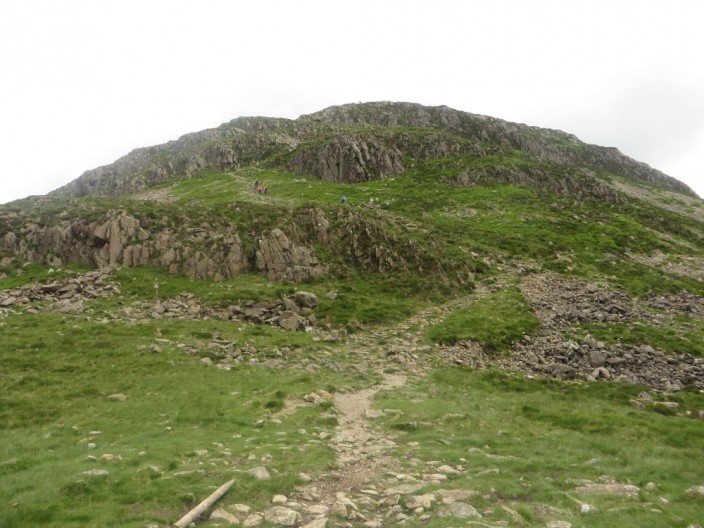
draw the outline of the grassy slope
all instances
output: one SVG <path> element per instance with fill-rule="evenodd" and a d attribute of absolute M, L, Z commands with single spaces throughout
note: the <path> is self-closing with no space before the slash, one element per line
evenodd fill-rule
<path fill-rule="evenodd" d="M 407 386 L 394 393 L 384 393 L 377 403 L 377 408 L 397 410 L 382 420 L 389 431 L 398 435 L 397 441 L 401 446 L 401 459 L 416 467 L 432 460 L 465 467 L 469 471 L 452 477 L 449 483 L 427 487 L 417 493 L 438 488 L 473 489 L 481 494 L 470 501 L 479 509 L 492 508 L 495 518 L 512 519 L 495 504 L 502 503 L 519 512 L 529 526 L 544 526 L 534 507 L 539 504 L 557 507 L 569 512 L 579 508 L 574 499 L 596 506 L 600 514 L 579 516 L 578 526 L 592 527 L 687 526 L 703 516 L 704 504 L 686 494 L 685 489 L 701 484 L 704 473 L 698 463 L 704 446 L 704 423 L 689 418 L 665 416 L 646 410 L 635 409 L 629 402 L 641 389 L 633 386 L 588 383 L 568 384 L 551 381 L 530 380 L 497 372 L 478 372 L 455 369 L 436 371 L 431 378 L 414 386 Z M 638 499 L 578 494 L 568 479 L 588 479 L 596 481 L 602 475 L 609 475 L 624 483 L 632 483 L 642 488 L 649 482 L 657 483 L 656 491 L 643 490 Z M 704 402 L 702 394 L 682 394 L 677 397 L 684 406 L 701 406 Z M 435 518 L 428 526 L 454 526 Z M 659 496 L 668 499 L 669 506 L 658 504 Z"/>
<path fill-rule="evenodd" d="M 290 492 L 302 468 L 316 474 L 334 459 L 327 446 L 310 442 L 312 433 L 334 428 L 323 408 L 303 409 L 276 424 L 255 422 L 279 407 L 285 394 L 296 398 L 314 389 L 369 382 L 325 370 L 317 374 L 243 366 L 230 372 L 207 368 L 175 347 L 176 342 L 194 342 L 212 335 L 249 343 L 264 351 L 287 345 L 313 357 L 324 348 L 307 336 L 213 321 L 196 322 L 158 321 L 129 326 L 121 323 L 102 324 L 97 321 L 131 302 L 190 291 L 206 304 L 221 305 L 236 300 L 275 298 L 292 289 L 249 275 L 219 284 L 186 280 L 149 269 L 121 271 L 122 296 L 92 303 L 93 316 L 21 315 L 1 320 L 0 453 L 0 467 L 0 526 L 144 526 L 147 522 L 169 523 L 222 482 L 238 477 L 238 499 L 256 506 L 265 504 L 274 492 Z M 266 197 L 255 194 L 246 170 L 231 174 L 206 174 L 170 187 L 176 205 L 123 201 L 117 204 L 154 217 L 185 213 L 244 225 L 256 215 L 263 226 L 310 203 L 332 212 L 339 208 L 339 195 L 346 194 L 350 208 L 373 203 L 370 214 L 387 215 L 407 224 L 419 241 L 431 236 L 450 260 L 472 262 L 475 254 L 497 261 L 513 258 L 572 275 L 609 282 L 636 295 L 682 289 L 703 295 L 704 288 L 700 282 L 651 269 L 628 259 L 628 251 L 647 252 L 655 248 L 678 255 L 702 255 L 701 225 L 637 201 L 618 207 L 543 195 L 532 189 L 511 186 L 451 187 L 443 181 L 453 170 L 420 161 L 409 173 L 385 181 L 346 185 L 310 180 L 275 170 L 251 169 L 270 188 Z M 420 448 L 407 447 L 422 459 L 466 460 L 477 472 L 499 466 L 500 471 L 452 485 L 477 488 L 515 504 L 541 502 L 567 506 L 565 477 L 585 478 L 607 473 L 640 485 L 656 479 L 673 505 L 666 517 L 641 506 L 657 499 L 645 494 L 631 511 L 584 519 L 585 526 L 677 526 L 680 519 L 701 519 L 702 504 L 683 496 L 685 487 L 704 483 L 704 476 L 694 463 L 701 452 L 702 422 L 634 410 L 626 401 L 640 389 L 630 387 L 528 382 L 497 375 L 441 370 L 423 385 L 387 398 L 379 407 L 398 407 L 405 412 L 402 423 L 388 421 L 390 430 L 404 431 L 403 422 L 433 422 L 404 433 L 404 441 L 420 441 Z M 430 302 L 443 301 L 442 292 L 412 291 L 413 277 L 363 275 L 348 269 L 341 275 L 304 286 L 318 294 L 323 303 L 316 313 L 326 322 L 358 329 L 365 323 L 390 324 Z M 457 313 L 433 329 L 437 342 L 472 338 L 499 349 L 535 326 L 519 295 L 488 300 L 482 310 Z M 684 338 L 701 336 L 701 320 L 645 334 L 613 325 L 603 330 L 603 338 L 627 336 L 677 352 Z M 48 276 L 45 268 L 30 266 L 18 277 L 10 266 L 0 284 L 3 289 Z M 261 455 L 274 457 L 267 465 L 279 472 L 262 484 L 236 471 L 261 464 Z M 64 201 L 44 207 L 85 209 L 98 218 L 116 202 Z M 170 341 L 159 355 L 146 353 L 158 330 Z M 511 454 L 519 459 L 490 463 L 472 447 L 495 454 Z M 122 461 L 86 461 L 87 455 L 121 455 Z M 109 470 L 108 478 L 87 477 L 80 472 L 96 468 Z M 701 395 L 681 395 L 691 407 L 704 407 Z M 108 400 L 107 395 L 120 392 L 129 396 L 125 403 Z M 332 288 L 340 294 L 334 303 L 323 295 Z M 607 500 L 596 505 L 607 511 L 613 504 Z M 443 417 L 451 408 L 463 417 Z M 321 258 L 335 258 L 318 247 Z M 506 327 L 496 328 L 497 316 Z M 634 443 L 646 437 L 647 446 Z M 493 267 L 487 277 L 501 272 Z"/>
<path fill-rule="evenodd" d="M 14 316 L 4 321 L 1 351 L 4 372 L 0 382 L 0 461 L 17 461 L 0 467 L 1 526 L 144 526 L 146 521 L 169 522 L 210 493 L 212 485 L 237 477 L 239 494 L 254 504 L 265 504 L 275 492 L 290 492 L 301 470 L 317 473 L 333 460 L 329 449 L 319 443 L 309 443 L 315 433 L 333 428 L 335 421 L 324 417 L 325 408 L 306 408 L 275 423 L 265 420 L 286 396 L 298 398 L 313 390 L 348 385 L 356 381 L 327 370 L 314 377 L 299 371 L 271 371 L 267 368 L 244 365 L 231 371 L 204 368 L 197 359 L 178 350 L 174 344 L 197 342 L 207 335 L 262 346 L 253 336 L 243 336 L 231 322 L 152 321 L 137 325 L 103 324 L 80 317 L 46 315 Z M 260 482 L 239 471 L 261 464 L 264 455 L 274 457 L 266 465 L 275 472 L 271 481 Z M 148 353 L 158 327 L 162 339 L 172 339 L 174 343 L 161 345 L 162 353 Z M 89 461 L 87 456 L 119 455 L 123 460 Z M 90 477 L 81 473 L 93 469 L 106 469 L 108 477 Z M 127 401 L 113 401 L 107 397 L 118 392 L 128 396 Z M 291 449 L 292 444 L 301 443 L 304 449 Z"/>

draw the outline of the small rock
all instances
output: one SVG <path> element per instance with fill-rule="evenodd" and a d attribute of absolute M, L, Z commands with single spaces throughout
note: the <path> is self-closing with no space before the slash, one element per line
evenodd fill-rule
<path fill-rule="evenodd" d="M 128 399 L 128 396 L 124 394 L 120 393 L 110 395 L 106 397 L 109 399 L 115 401 L 124 401 Z"/>
<path fill-rule="evenodd" d="M 243 528 L 255 528 L 261 525 L 264 519 L 262 515 L 258 514 L 252 514 L 245 518 L 242 524 Z"/>
<path fill-rule="evenodd" d="M 441 489 L 435 491 L 436 495 L 440 496 L 441 500 L 444 504 L 450 504 L 454 502 L 461 502 L 466 500 L 473 496 L 479 495 L 480 493 L 474 490 L 449 490 Z"/>
<path fill-rule="evenodd" d="M 638 399 L 644 401 L 648 402 L 652 402 L 654 399 L 652 395 L 647 392 L 643 391 L 638 395 Z"/>
<path fill-rule="evenodd" d="M 327 518 L 319 518 L 321 519 L 316 519 L 305 525 L 301 528 L 326 528 L 328 520 Z"/>
<path fill-rule="evenodd" d="M 451 516 L 456 517 L 477 517 L 481 518 L 482 516 L 475 508 L 468 504 L 461 502 L 454 502 L 444 507 L 440 512 L 439 515 L 443 517 Z"/>
<path fill-rule="evenodd" d="M 693 486 L 687 489 L 686 492 L 689 495 L 704 497 L 704 485 L 700 485 L 698 486 Z"/>
<path fill-rule="evenodd" d="M 547 527 L 545 528 L 571 528 L 572 526 L 573 525 L 569 522 L 560 520 L 556 520 L 552 521 L 548 521 L 545 526 Z"/>
<path fill-rule="evenodd" d="M 272 499 L 272 503 L 277 505 L 281 505 L 285 504 L 288 500 L 288 498 L 284 495 L 277 494 L 279 495 L 275 495 Z"/>
<path fill-rule="evenodd" d="M 527 523 L 525 519 L 515 510 L 505 505 L 501 505 L 502 509 L 507 513 L 513 522 L 518 526 L 525 526 Z"/>
<path fill-rule="evenodd" d="M 384 490 L 384 495 L 390 496 L 393 495 L 407 495 L 413 493 L 417 491 L 423 487 L 423 483 L 413 483 L 411 484 L 401 484 Z"/>
<path fill-rule="evenodd" d="M 237 503 L 239 504 L 234 504 L 232 507 L 236 512 L 246 514 L 250 512 L 251 510 L 250 506 L 243 504 L 241 504 Z"/>
<path fill-rule="evenodd" d="M 637 486 L 617 483 L 591 483 L 576 488 L 575 491 L 578 493 L 595 494 L 617 496 L 632 498 L 638 497 L 640 490 Z"/>
<path fill-rule="evenodd" d="M 428 493 L 423 495 L 413 495 L 406 498 L 405 503 L 406 508 L 413 510 L 420 508 L 429 509 L 432 507 L 432 503 L 437 499 L 433 493 Z"/>
<path fill-rule="evenodd" d="M 258 480 L 269 480 L 271 477 L 269 473 L 265 467 L 261 466 L 257 466 L 246 471 L 246 473 L 251 475 Z"/>
<path fill-rule="evenodd" d="M 653 403 L 654 406 L 660 406 L 671 409 L 676 409 L 679 407 L 679 403 L 675 402 L 667 401 L 658 401 Z"/>
<path fill-rule="evenodd" d="M 277 525 L 291 527 L 295 526 L 301 522 L 301 515 L 297 511 L 281 506 L 275 506 L 270 508 L 264 512 L 264 519 L 268 522 Z"/>
<path fill-rule="evenodd" d="M 593 514 L 598 512 L 597 508 L 591 505 L 586 503 L 582 503 L 580 507 L 580 513 L 585 514 Z"/>
<path fill-rule="evenodd" d="M 330 509 L 330 513 L 334 516 L 341 518 L 346 519 L 348 514 L 346 505 L 340 501 L 335 501 Z"/>
<path fill-rule="evenodd" d="M 81 474 L 91 476 L 101 477 L 106 476 L 109 474 L 107 470 L 101 469 L 94 469 L 90 470 L 81 472 Z"/>
<path fill-rule="evenodd" d="M 655 483 L 651 482 L 649 482 L 643 487 L 648 491 L 654 491 L 656 488 L 657 487 Z"/>
<path fill-rule="evenodd" d="M 316 504 L 309 506 L 306 510 L 308 514 L 319 516 L 323 516 L 328 515 L 329 509 L 326 505 L 322 504 Z"/>
<path fill-rule="evenodd" d="M 218 508 L 212 512 L 210 516 L 210 520 L 223 521 L 231 525 L 240 524 L 239 519 L 234 515 L 221 508 Z"/>

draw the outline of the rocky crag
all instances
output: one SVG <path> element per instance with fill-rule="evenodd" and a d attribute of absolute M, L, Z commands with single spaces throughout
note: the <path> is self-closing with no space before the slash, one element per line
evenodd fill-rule
<path fill-rule="evenodd" d="M 417 159 L 451 158 L 455 176 L 450 181 L 461 186 L 500 182 L 545 187 L 556 193 L 613 201 L 622 200 L 608 179 L 615 176 L 689 196 L 696 196 L 686 185 L 644 164 L 625 156 L 615 149 L 585 144 L 572 135 L 556 130 L 543 129 L 459 111 L 444 106 L 429 107 L 408 103 L 379 102 L 337 106 L 293 120 L 258 117 L 237 118 L 216 128 L 190 134 L 165 144 L 135 150 L 112 164 L 88 171 L 74 181 L 51 194 L 58 196 L 120 196 L 171 181 L 191 178 L 202 170 L 226 171 L 257 163 L 331 181 L 353 183 L 385 178 L 409 170 Z M 486 169 L 483 162 L 487 157 L 514 155 L 519 150 L 524 160 L 500 166 L 498 170 Z"/>
<path fill-rule="evenodd" d="M 39 222 L 22 212 L 13 212 L 3 218 L 10 225 L 0 237 L 0 250 L 19 260 L 55 266 L 75 264 L 99 268 L 153 266 L 160 267 L 171 273 L 193 278 L 220 280 L 231 278 L 245 272 L 258 272 L 275 281 L 302 282 L 324 274 L 326 270 L 316 257 L 313 246 L 319 244 L 331 247 L 349 266 L 372 272 L 383 272 L 415 268 L 438 274 L 438 280 L 444 281 L 449 270 L 453 280 L 470 281 L 457 270 L 444 269 L 433 253 L 433 245 L 422 245 L 397 233 L 407 230 L 402 224 L 394 225 L 394 221 L 380 217 L 372 218 L 350 209 L 336 211 L 331 214 L 316 208 L 304 208 L 277 226 L 255 228 L 245 233 L 228 223 L 199 223 L 187 217 L 181 224 L 170 219 L 138 218 L 123 210 L 108 211 L 101 219 L 72 218 L 65 214 L 47 215 Z"/>

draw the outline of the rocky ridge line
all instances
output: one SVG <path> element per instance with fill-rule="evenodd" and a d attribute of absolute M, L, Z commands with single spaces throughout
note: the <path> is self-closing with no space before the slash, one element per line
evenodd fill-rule
<path fill-rule="evenodd" d="M 590 167 L 635 179 L 642 184 L 651 185 L 689 196 L 697 196 L 687 185 L 625 155 L 614 149 L 585 144 L 572 135 L 556 130 L 542 129 L 451 109 L 445 106 L 431 107 L 408 103 L 377 102 L 333 107 L 294 120 L 267 118 L 239 118 L 215 128 L 186 135 L 169 143 L 135 150 L 111 164 L 88 171 L 72 182 L 52 192 L 53 196 L 115 196 L 131 194 L 154 185 L 191 178 L 202 170 L 231 171 L 255 162 L 265 162 L 284 166 L 296 173 L 335 181 L 352 183 L 384 178 L 405 171 L 399 146 L 412 146 L 402 136 L 394 141 L 377 135 L 378 128 L 406 127 L 439 131 L 432 141 L 436 144 L 430 149 L 414 147 L 402 153 L 413 158 L 431 155 L 443 157 L 457 151 L 456 146 L 465 142 L 459 152 L 475 154 L 482 151 L 477 145 L 490 143 L 501 149 L 517 149 L 530 153 L 540 161 L 562 167 Z M 561 177 L 568 187 L 585 183 L 590 187 L 582 192 L 594 197 L 607 199 L 617 193 L 592 177 L 582 177 L 574 181 L 566 172 Z M 474 176 L 483 179 L 498 176 L 500 181 L 527 180 L 533 186 L 552 181 L 542 176 L 536 180 L 528 173 L 513 170 L 490 174 L 479 172 Z M 364 134 L 350 130 L 350 126 L 367 129 Z M 564 190 L 560 183 L 551 184 L 554 191 Z M 443 133 L 458 136 L 462 141 L 448 139 Z"/>

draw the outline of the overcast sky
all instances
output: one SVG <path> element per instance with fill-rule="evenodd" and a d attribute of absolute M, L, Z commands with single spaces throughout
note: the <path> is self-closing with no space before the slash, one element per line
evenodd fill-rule
<path fill-rule="evenodd" d="M 613 147 L 689 184 L 701 196 L 704 192 L 704 2 L 698 0 L 433 0 L 423 1 L 189 0 L 0 0 L 0 204 L 32 194 L 44 194 L 72 180 L 86 170 L 109 163 L 135 148 L 161 143 L 247 114 L 294 118 L 333 105 L 352 102 L 386 100 L 448 106 L 461 110 L 573 133 L 586 142 Z"/>

